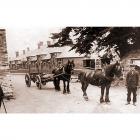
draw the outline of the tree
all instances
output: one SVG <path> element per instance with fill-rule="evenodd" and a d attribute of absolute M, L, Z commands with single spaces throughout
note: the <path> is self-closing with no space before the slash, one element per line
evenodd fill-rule
<path fill-rule="evenodd" d="M 89 54 L 94 52 L 92 51 L 98 51 L 98 52 L 105 48 L 114 48 L 116 53 L 122 58 L 124 56 L 132 50 L 135 50 L 140 48 L 140 28 L 138 27 L 65 27 L 67 28 L 63 28 L 61 32 L 52 34 L 51 38 L 57 40 L 57 42 L 53 44 L 53 46 L 57 46 L 72 45 L 72 49 L 76 49 L 76 52 L 78 52 L 81 54 Z"/>

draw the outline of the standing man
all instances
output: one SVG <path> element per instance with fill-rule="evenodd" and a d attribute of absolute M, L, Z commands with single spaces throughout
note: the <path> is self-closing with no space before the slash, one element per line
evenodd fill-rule
<path fill-rule="evenodd" d="M 60 70 L 62 70 L 64 73 L 64 67 L 62 63 L 63 62 L 58 62 L 57 68 L 55 69 Z"/>
<path fill-rule="evenodd" d="M 137 97 L 136 99 L 137 94 L 136 93 L 139 81 L 139 74 L 135 69 L 135 65 L 130 65 L 130 69 L 128 73 L 127 72 L 126 81 L 126 85 L 128 94 L 127 95 L 127 101 L 126 105 L 130 104 L 131 98 L 131 93 L 133 93 L 133 105 L 137 106 L 136 105 Z"/>
<path fill-rule="evenodd" d="M 58 65 L 57 66 L 53 72 L 54 73 L 56 77 L 54 78 L 54 82 L 55 90 L 60 91 L 60 76 L 59 75 L 63 73 L 64 73 L 64 65 L 63 67 L 62 62 L 58 62 Z M 57 75 L 59 76 L 56 76 Z"/>

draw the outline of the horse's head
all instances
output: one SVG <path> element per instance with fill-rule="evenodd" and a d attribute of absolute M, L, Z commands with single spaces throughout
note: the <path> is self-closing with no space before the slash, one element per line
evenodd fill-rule
<path fill-rule="evenodd" d="M 69 59 L 65 67 L 65 71 L 70 74 L 71 74 L 74 69 L 75 65 L 73 59 L 71 62 Z"/>
<path fill-rule="evenodd" d="M 119 78 L 121 80 L 123 80 L 123 72 L 124 70 L 121 63 L 117 61 L 114 65 L 114 72 L 115 76 Z"/>

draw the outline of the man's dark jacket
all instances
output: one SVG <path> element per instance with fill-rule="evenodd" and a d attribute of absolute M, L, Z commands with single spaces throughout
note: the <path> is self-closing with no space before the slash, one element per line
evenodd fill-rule
<path fill-rule="evenodd" d="M 126 80 L 126 86 L 129 87 L 135 88 L 136 87 L 139 85 L 139 73 L 137 71 L 133 71 L 133 73 L 132 75 L 132 71 L 130 71 L 127 73 Z"/>

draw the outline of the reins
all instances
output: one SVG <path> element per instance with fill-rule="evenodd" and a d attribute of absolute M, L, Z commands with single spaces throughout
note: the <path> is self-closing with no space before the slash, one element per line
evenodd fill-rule
<path fill-rule="evenodd" d="M 62 67 L 61 69 L 58 70 L 61 70 L 62 69 L 62 73 L 52 76 L 55 78 L 55 77 L 61 76 L 62 78 L 64 78 L 66 81 L 70 81 L 71 78 L 68 79 L 68 78 L 66 78 L 65 76 L 71 76 L 72 74 L 71 74 L 72 69 L 70 70 L 70 74 L 66 72 L 67 71 L 67 67 L 66 67 L 67 65 Z M 64 76 L 64 75 L 66 75 Z"/>
<path fill-rule="evenodd" d="M 62 76 L 65 80 L 70 81 L 70 80 L 62 75 L 66 74 L 64 75 L 70 75 L 71 77 L 72 74 L 61 73 L 61 74 L 54 75 L 53 77 L 56 78 L 54 77 Z"/>

